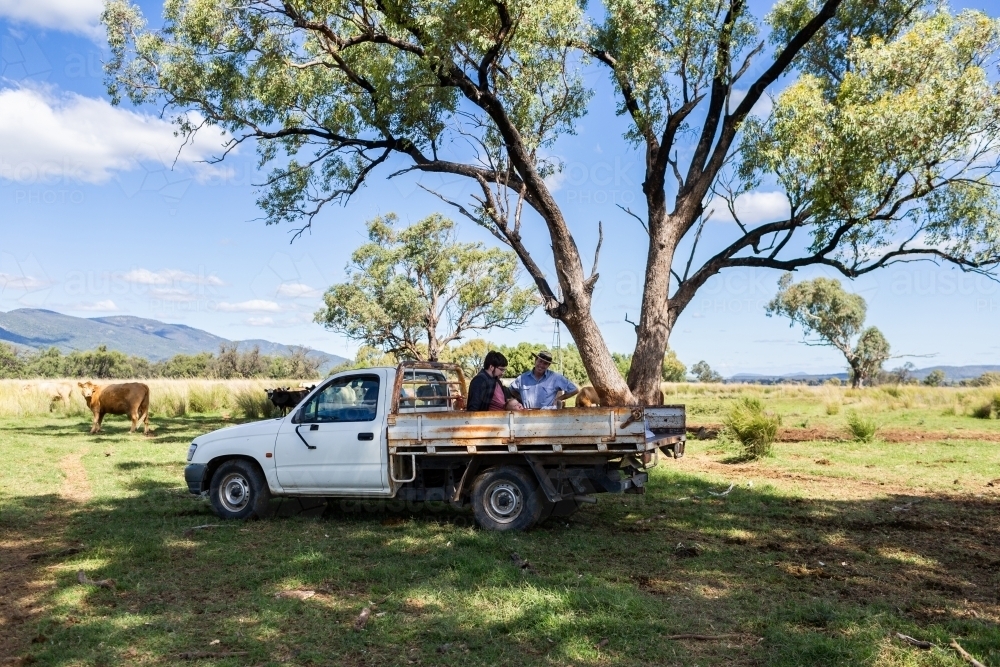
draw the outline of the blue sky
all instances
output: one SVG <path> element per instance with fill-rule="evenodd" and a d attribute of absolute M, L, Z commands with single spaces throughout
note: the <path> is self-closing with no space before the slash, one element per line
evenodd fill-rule
<path fill-rule="evenodd" d="M 232 339 L 261 338 L 352 356 L 358 345 L 311 322 L 324 288 L 343 279 L 348 256 L 364 239 L 364 222 L 375 215 L 396 212 L 405 223 L 447 208 L 418 185 L 461 199 L 473 191 L 468 183 L 453 177 L 411 175 L 389 181 L 377 176 L 344 207 L 328 208 L 307 235 L 290 245 L 290 228 L 264 226 L 254 203 L 257 174 L 252 150 L 246 149 L 217 166 L 202 162 L 217 151 L 219 137 L 204 133 L 177 157 L 178 138 L 154 110 L 109 105 L 100 68 L 106 52 L 97 22 L 102 0 L 0 0 L 0 311 L 36 306 L 79 316 L 134 315 L 195 326 Z M 585 257 L 592 256 L 600 220 L 606 230 L 593 309 L 611 350 L 631 352 L 635 335 L 624 317 L 637 320 L 645 255 L 645 232 L 615 204 L 641 208 L 641 159 L 621 138 L 624 126 L 602 73 L 588 74 L 597 94 L 575 137 L 562 138 L 553 151 L 567 165 L 555 189 Z M 896 354 L 934 355 L 911 360 L 919 365 L 1000 363 L 1000 284 L 925 263 L 895 266 L 847 285 L 869 301 L 869 322 L 884 330 Z M 715 277 L 698 295 L 678 323 L 670 342 L 687 364 L 703 359 L 726 375 L 742 372 L 841 371 L 844 360 L 833 350 L 802 345 L 801 332 L 763 313 L 776 288 L 777 271 L 733 271 Z M 554 323 L 539 312 L 521 331 L 493 331 L 486 337 L 497 342 L 531 341 L 549 345 Z M 781 209 L 781 198 L 766 188 L 744 200 L 746 217 L 761 220 Z M 547 239 L 537 221 L 527 221 L 524 235 L 538 262 L 551 268 Z M 706 244 L 733 237 L 733 225 L 722 220 L 709 223 Z M 470 222 L 460 220 L 462 240 L 496 241 Z M 154 25 L 160 14 L 160 2 L 141 2 L 144 11 Z M 997 14 L 996 6 L 982 0 L 961 5 Z M 798 278 L 832 274 L 818 270 L 801 272 Z"/>

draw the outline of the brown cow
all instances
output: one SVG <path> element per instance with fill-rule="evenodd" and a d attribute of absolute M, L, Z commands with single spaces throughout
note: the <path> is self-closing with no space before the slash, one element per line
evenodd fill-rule
<path fill-rule="evenodd" d="M 577 396 L 575 406 L 583 408 L 596 407 L 600 407 L 600 400 L 596 389 L 592 386 L 583 386 L 580 390 Z"/>
<path fill-rule="evenodd" d="M 128 383 L 100 386 L 88 381 L 84 383 L 78 383 L 85 400 L 93 413 L 93 423 L 90 434 L 100 433 L 102 420 L 106 414 L 117 414 L 128 415 L 131 419 L 131 426 L 130 433 L 135 431 L 141 418 L 144 422 L 144 433 L 148 435 L 149 423 L 149 387 L 142 383 Z"/>

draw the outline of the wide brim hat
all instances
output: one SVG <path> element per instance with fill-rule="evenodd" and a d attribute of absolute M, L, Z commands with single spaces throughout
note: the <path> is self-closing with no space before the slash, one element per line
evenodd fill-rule
<path fill-rule="evenodd" d="M 552 364 L 553 360 L 552 354 L 546 350 L 541 350 L 535 354 L 535 357 L 540 359 L 546 362 Z"/>

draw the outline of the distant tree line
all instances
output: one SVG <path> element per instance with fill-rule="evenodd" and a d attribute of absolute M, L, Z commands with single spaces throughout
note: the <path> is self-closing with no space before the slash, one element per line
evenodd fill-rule
<path fill-rule="evenodd" d="M 222 344 L 217 354 L 203 353 L 192 355 L 179 354 L 166 360 L 154 361 L 101 346 L 93 350 L 63 353 L 55 347 L 36 352 L 24 352 L 0 341 L 0 379 L 63 378 L 126 379 L 178 378 L 244 379 L 259 378 L 282 379 L 313 379 L 319 377 L 320 360 L 308 356 L 306 348 L 294 348 L 291 356 L 263 355 L 257 346 L 246 351 L 240 351 L 236 344 Z"/>

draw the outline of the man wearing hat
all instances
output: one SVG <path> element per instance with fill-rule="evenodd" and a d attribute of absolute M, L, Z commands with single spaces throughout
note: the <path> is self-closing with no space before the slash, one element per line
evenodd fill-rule
<path fill-rule="evenodd" d="M 549 370 L 552 360 L 552 354 L 545 349 L 535 354 L 535 364 L 533 369 L 524 373 L 516 378 L 509 387 L 515 395 L 519 397 L 525 409 L 553 409 L 557 407 L 557 401 L 564 400 L 576 395 L 579 390 L 575 384 L 559 373 Z"/>

